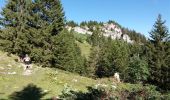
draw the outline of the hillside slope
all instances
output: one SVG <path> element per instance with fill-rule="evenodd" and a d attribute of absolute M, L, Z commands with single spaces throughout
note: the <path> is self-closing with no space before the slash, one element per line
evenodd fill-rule
<path fill-rule="evenodd" d="M 19 100 L 25 98 L 27 99 L 32 97 L 36 100 L 43 99 L 47 100 L 51 100 L 51 98 L 56 97 L 60 95 L 68 96 L 75 96 L 71 94 L 65 95 L 62 93 L 68 92 L 68 94 L 70 90 L 77 91 L 72 94 L 77 93 L 82 97 L 88 95 L 89 93 L 88 87 L 98 88 L 103 87 L 109 91 L 110 95 L 114 96 L 114 98 L 118 98 L 121 99 L 138 97 L 143 98 L 152 98 L 150 99 L 158 98 L 162 98 L 160 97 L 167 98 L 164 100 L 169 100 L 169 94 L 162 96 L 156 90 L 155 92 L 155 87 L 151 86 L 144 86 L 141 84 L 136 84 L 122 83 L 124 82 L 117 84 L 117 82 L 112 78 L 108 78 L 98 79 L 96 80 L 71 73 L 57 69 L 47 68 L 43 68 L 39 66 L 33 64 L 31 69 L 29 69 L 31 73 L 30 75 L 24 75 L 25 71 L 23 69 L 23 64 L 18 62 L 17 61 L 17 57 L 13 55 L 9 56 L 8 57 L 6 53 L 0 51 L 0 100 Z M 97 97 L 101 95 L 93 94 Z M 141 95 L 141 92 L 145 93 L 143 94 L 145 95 Z M 94 88 L 94 91 L 92 92 L 96 93 Z M 144 96 L 146 95 L 147 97 Z M 78 98 L 80 97 L 75 97 Z M 28 99 L 31 100 L 33 99 Z"/>
<path fill-rule="evenodd" d="M 36 65 L 31 65 L 34 67 L 31 69 L 31 73 L 33 74 L 27 75 L 23 75 L 24 72 L 22 63 L 20 63 L 16 62 L 17 58 L 16 56 L 12 55 L 10 56 L 12 57 L 7 56 L 7 53 L 1 52 L 0 53 L 0 99 L 6 99 L 14 92 L 22 90 L 25 87 L 30 85 L 28 84 L 32 84 L 42 89 L 42 92 L 47 92 L 47 94 L 43 97 L 46 98 L 50 98 L 57 95 L 61 94 L 62 90 L 68 86 L 73 90 L 80 91 L 86 91 L 86 87 L 89 86 L 95 85 L 96 83 L 96 81 L 92 79 L 84 77 L 74 74 L 60 70 L 56 69 L 44 68 L 42 68 Z"/>

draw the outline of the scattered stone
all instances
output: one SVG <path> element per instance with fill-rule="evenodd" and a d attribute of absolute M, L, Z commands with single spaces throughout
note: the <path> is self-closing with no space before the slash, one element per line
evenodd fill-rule
<path fill-rule="evenodd" d="M 63 82 L 61 81 L 57 82 L 60 84 L 63 84 Z"/>
<path fill-rule="evenodd" d="M 100 85 L 103 87 L 107 87 L 107 85 L 105 84 Z"/>
<path fill-rule="evenodd" d="M 9 72 L 6 74 L 12 75 L 16 74 L 16 72 Z"/>
<path fill-rule="evenodd" d="M 110 86 L 114 89 L 116 89 L 116 86 L 112 85 Z"/>
<path fill-rule="evenodd" d="M 74 82 L 75 82 L 79 81 L 76 79 L 71 80 Z"/>
<path fill-rule="evenodd" d="M 12 65 L 10 64 L 6 65 L 9 67 L 12 67 Z"/>
<path fill-rule="evenodd" d="M 57 80 L 57 77 L 52 78 L 55 80 Z"/>
<path fill-rule="evenodd" d="M 100 84 L 96 84 L 95 86 L 96 90 Z"/>
<path fill-rule="evenodd" d="M 99 86 L 103 87 L 107 87 L 109 85 L 103 84 L 96 84 L 95 86 L 96 90 Z"/>
<path fill-rule="evenodd" d="M 4 67 L 0 67 L 1 71 L 2 70 L 6 69 Z"/>
<path fill-rule="evenodd" d="M 20 68 L 23 66 L 21 65 L 17 66 Z"/>
<path fill-rule="evenodd" d="M 46 93 L 50 90 L 44 90 L 44 93 Z"/>

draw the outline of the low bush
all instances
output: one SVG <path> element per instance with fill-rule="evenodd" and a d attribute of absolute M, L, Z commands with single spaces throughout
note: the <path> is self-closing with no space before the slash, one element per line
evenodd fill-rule
<path fill-rule="evenodd" d="M 160 92 L 156 91 L 156 87 L 152 85 L 149 85 L 143 86 L 140 84 L 121 84 L 117 86 L 116 89 L 112 89 L 104 86 L 100 86 L 96 88 L 97 87 L 87 87 L 88 91 L 89 92 L 84 93 L 80 91 L 72 91 L 72 90 L 65 92 L 64 91 L 62 95 L 60 95 L 61 98 L 65 98 L 67 100 L 102 100 L 100 99 L 105 100 L 158 100 L 165 99 L 165 100 L 169 98 L 169 95 L 163 96 Z"/>

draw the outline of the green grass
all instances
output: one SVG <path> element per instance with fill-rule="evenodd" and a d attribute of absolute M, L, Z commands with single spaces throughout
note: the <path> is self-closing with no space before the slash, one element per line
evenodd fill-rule
<path fill-rule="evenodd" d="M 85 56 L 88 60 L 89 55 L 90 57 L 91 47 L 92 49 L 91 45 L 86 42 L 82 43 L 77 41 L 77 43 L 80 48 L 82 55 L 83 56 Z"/>
<path fill-rule="evenodd" d="M 32 74 L 28 76 L 24 76 L 23 73 L 23 69 L 22 64 L 15 61 L 18 58 L 12 54 L 11 57 L 8 57 L 6 53 L 0 51 L 0 93 L 0 99 L 8 99 L 9 95 L 10 95 L 14 92 L 22 90 L 25 87 L 29 84 L 31 83 L 37 86 L 38 87 L 42 88 L 43 92 L 44 90 L 48 90 L 48 94 L 45 95 L 44 98 L 50 98 L 54 96 L 60 95 L 62 90 L 64 89 L 64 85 L 68 84 L 71 88 L 71 89 L 79 91 L 86 91 L 86 87 L 89 86 L 95 85 L 97 82 L 98 81 L 88 78 L 84 77 L 64 71 L 58 69 L 46 68 L 42 68 L 35 65 L 33 65 L 32 72 Z M 7 74 L 3 74 L 5 71 L 5 73 L 10 72 L 16 72 L 16 74 L 14 75 Z M 90 52 L 86 49 L 84 49 L 86 53 Z M 80 44 L 81 46 L 85 44 Z M 86 48 L 90 48 L 88 47 L 84 47 Z M 77 81 L 77 82 L 75 81 L 76 79 Z"/>
<path fill-rule="evenodd" d="M 0 51 L 0 100 L 9 100 L 9 96 L 14 93 L 22 90 L 30 84 L 32 84 L 42 89 L 42 92 L 45 92 L 43 91 L 48 90 L 47 94 L 45 96 L 44 95 L 42 99 L 48 99 L 62 94 L 62 92 L 66 85 L 70 87 L 71 90 L 78 91 L 86 92 L 88 86 L 93 86 L 99 83 L 100 84 L 105 84 L 109 86 L 108 89 L 109 90 L 112 85 L 116 86 L 116 87 L 115 95 L 122 96 L 118 93 L 122 93 L 120 92 L 125 90 L 132 91 L 137 91 L 144 87 L 140 84 L 120 83 L 118 85 L 114 78 L 104 78 L 95 80 L 90 78 L 84 77 L 77 74 L 75 74 L 57 69 L 49 68 L 43 68 L 36 65 L 33 65 L 32 72 L 32 74 L 28 76 L 24 76 L 23 73 L 23 68 L 22 63 L 16 62 L 17 61 L 17 57 L 13 55 L 9 56 L 6 55 L 8 54 Z M 16 72 L 16 74 L 15 75 L 5 74 L 3 74 L 8 72 Z M 89 48 L 88 46 L 87 49 L 84 45 L 85 50 L 83 53 L 88 53 L 90 52 L 86 50 L 88 49 L 89 51 Z M 84 43 L 79 43 L 79 46 L 83 46 L 81 47 L 83 48 Z M 154 93 L 158 93 L 155 91 L 147 90 Z"/>

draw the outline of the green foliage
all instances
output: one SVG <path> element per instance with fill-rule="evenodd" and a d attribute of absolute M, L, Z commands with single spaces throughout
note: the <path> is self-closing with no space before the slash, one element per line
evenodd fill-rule
<path fill-rule="evenodd" d="M 91 77 L 97 77 L 95 76 L 96 68 L 97 66 L 100 58 L 99 57 L 100 52 L 100 48 L 96 47 L 93 47 L 91 50 L 91 51 L 88 61 L 87 65 L 88 69 L 88 75 Z"/>
<path fill-rule="evenodd" d="M 10 53 L 15 53 L 20 54 L 18 53 L 28 52 L 29 50 L 30 45 L 28 44 L 27 43 L 29 39 L 28 35 L 29 33 L 29 25 L 27 24 L 30 19 L 32 18 L 29 12 L 30 11 L 32 6 L 31 5 L 31 0 L 24 1 L 22 0 L 14 1 L 16 0 L 9 0 L 6 5 L 2 12 L 2 16 L 3 16 L 0 21 L 1 25 L 6 29 L 3 29 L 1 34 L 0 35 L 0 45 L 2 50 L 7 51 Z"/>
<path fill-rule="evenodd" d="M 111 24 L 111 23 L 115 25 L 116 25 L 121 28 L 122 26 L 115 21 L 113 20 L 109 20 L 108 23 Z"/>
<path fill-rule="evenodd" d="M 57 68 L 59 68 L 72 72 L 76 72 L 82 74 L 84 74 L 86 69 L 85 68 L 84 63 L 85 59 L 86 58 L 81 56 L 81 52 L 79 48 L 75 42 L 75 39 L 72 33 L 68 33 L 67 31 L 64 31 L 58 35 L 55 40 L 55 45 L 57 45 L 57 47 L 52 49 L 54 49 L 54 55 L 55 55 L 53 59 L 54 63 Z"/>
<path fill-rule="evenodd" d="M 87 38 L 89 35 L 88 34 L 84 34 L 76 33 L 74 31 L 73 36 L 74 34 L 75 39 L 81 43 L 82 43 L 86 42 Z"/>
<path fill-rule="evenodd" d="M 79 25 L 73 21 L 68 21 L 67 20 L 66 25 L 73 27 L 75 27 Z"/>
<path fill-rule="evenodd" d="M 146 81 L 149 75 L 149 71 L 147 62 L 144 58 L 140 58 L 139 55 L 133 55 L 135 56 L 131 57 L 128 69 L 127 68 L 128 77 L 125 79 L 131 82 L 137 83 L 138 82 Z"/>
<path fill-rule="evenodd" d="M 94 30 L 94 27 L 102 26 L 103 24 L 103 22 L 92 21 L 88 21 L 88 22 L 85 21 L 80 23 L 80 27 L 87 26 L 91 32 L 92 31 Z"/>
<path fill-rule="evenodd" d="M 97 47 L 95 46 L 100 47 L 103 45 L 107 38 L 103 36 L 99 28 L 100 27 L 96 27 L 95 31 L 94 29 L 92 35 L 88 36 L 87 38 L 87 42 L 93 46 L 93 47 Z"/>
<path fill-rule="evenodd" d="M 159 15 L 157 21 L 156 21 L 152 30 L 150 33 L 151 39 L 150 38 L 148 45 L 147 43 L 148 50 L 148 54 L 149 66 L 151 75 L 150 76 L 150 80 L 149 80 L 151 83 L 156 85 L 160 87 L 161 89 L 168 90 L 170 89 L 169 86 L 170 81 L 169 72 L 170 69 L 169 62 L 167 62 L 169 58 L 169 48 L 167 39 L 169 36 L 167 27 L 163 24 L 165 24 L 165 21 L 162 20 L 161 15 Z"/>
<path fill-rule="evenodd" d="M 63 9 L 61 4 L 59 0 L 33 0 L 35 1 L 29 0 L 19 0 L 17 1 L 13 0 L 9 0 L 6 5 L 2 12 L 2 15 L 1 22 L 4 28 L 1 33 L 0 36 L 0 48 L 5 51 L 19 55 L 23 54 L 27 54 L 26 53 L 30 55 L 32 60 L 37 63 L 41 63 L 44 66 L 53 66 L 53 60 L 54 52 L 52 48 L 56 48 L 58 46 L 54 44 L 57 34 L 59 34 L 63 29 L 65 21 Z"/>
<path fill-rule="evenodd" d="M 101 87 L 96 88 L 90 87 L 86 87 L 88 88 L 88 92 L 84 93 L 80 91 L 76 91 L 70 90 L 66 92 L 65 92 L 61 95 L 60 96 L 61 99 L 70 100 L 102 100 L 100 99 L 107 100 L 158 100 L 168 98 L 161 95 L 157 90 L 156 92 L 155 86 L 147 85 L 148 86 L 143 86 L 139 84 L 122 84 L 124 85 L 120 85 L 116 90 L 109 89 L 111 88 Z"/>
<path fill-rule="evenodd" d="M 118 92 L 117 98 L 123 100 L 127 99 L 128 100 L 159 100 L 164 96 L 161 96 L 161 93 L 157 91 L 156 92 L 156 87 L 152 85 L 149 85 L 143 86 L 139 84 L 121 84 L 116 90 L 117 94 Z"/>
<path fill-rule="evenodd" d="M 135 30 L 131 30 L 127 28 L 122 28 L 122 33 L 125 34 L 126 34 L 133 40 L 137 43 L 143 44 L 144 43 L 147 41 L 146 37 L 140 33 L 136 32 Z"/>
<path fill-rule="evenodd" d="M 107 42 L 106 41 L 104 45 L 101 49 L 101 51 L 99 57 L 100 58 L 98 64 L 97 68 L 96 73 L 99 77 L 107 76 L 111 76 L 116 72 L 122 73 L 121 74 L 121 76 L 124 77 L 126 69 L 127 69 L 128 65 L 129 49 L 129 47 L 127 43 L 122 41 L 117 40 L 115 41 L 116 40 L 111 40 L 111 38 L 109 38 Z"/>
<path fill-rule="evenodd" d="M 109 97 L 105 90 L 103 88 L 99 88 L 97 89 L 90 87 L 86 87 L 88 88 L 88 92 L 87 93 L 79 92 L 71 90 L 66 93 L 62 93 L 64 94 L 60 95 L 60 98 L 67 100 L 101 100 L 102 99 L 111 100 L 114 98 Z"/>
<path fill-rule="evenodd" d="M 99 34 L 100 33 L 96 33 L 96 32 L 92 34 L 90 38 L 90 44 L 93 46 L 99 46 L 100 40 L 101 40 Z"/>

